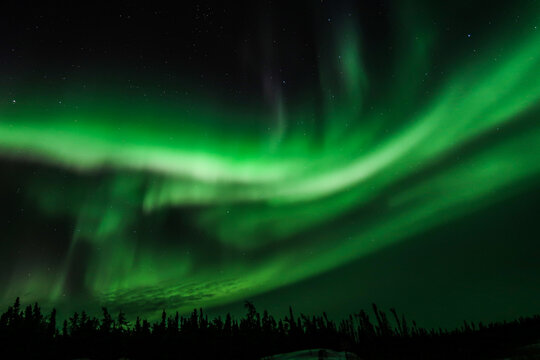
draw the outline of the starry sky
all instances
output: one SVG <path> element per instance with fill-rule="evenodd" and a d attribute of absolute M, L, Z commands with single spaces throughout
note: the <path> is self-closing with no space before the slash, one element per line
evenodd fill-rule
<path fill-rule="evenodd" d="M 376 303 L 384 307 L 395 307 L 426 326 L 458 326 L 463 320 L 492 321 L 539 313 L 540 278 L 538 215 L 540 211 L 540 1 L 527 0 L 497 4 L 465 1 L 443 2 L 417 1 L 238 1 L 225 3 L 183 2 L 178 10 L 152 3 L 142 7 L 125 2 L 105 8 L 88 4 L 62 8 L 13 6 L 0 15 L 0 199 L 0 305 L 7 306 L 17 297 L 59 309 L 60 313 L 84 309 L 91 312 L 103 306 L 153 318 L 165 308 L 185 312 L 202 306 L 212 314 L 237 313 L 247 298 L 278 315 L 292 306 L 310 314 L 326 312 L 337 318 Z"/>

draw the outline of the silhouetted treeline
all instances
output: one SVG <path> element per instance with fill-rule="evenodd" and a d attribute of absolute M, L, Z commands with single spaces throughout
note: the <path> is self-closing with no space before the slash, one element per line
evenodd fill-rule
<path fill-rule="evenodd" d="M 410 322 L 392 308 L 388 314 L 378 309 L 375 303 L 369 313 L 363 310 L 339 322 L 331 321 L 325 313 L 320 316 L 295 315 L 291 307 L 288 314 L 282 319 L 275 318 L 266 311 L 259 313 L 251 302 L 245 302 L 246 315 L 238 320 L 229 315 L 209 319 L 202 309 L 192 311 L 190 316 L 169 315 L 163 311 L 160 321 L 152 322 L 137 317 L 133 323 L 127 321 L 125 314 L 121 312 L 114 316 L 104 307 L 100 319 L 78 311 L 61 323 L 57 323 L 56 310 L 45 316 L 37 303 L 23 309 L 18 298 L 0 317 L 0 358 L 13 358 L 13 354 L 18 358 L 48 358 L 63 359 L 86 358 L 104 358 L 117 359 L 123 357 L 134 359 L 162 358 L 209 359 L 256 359 L 270 355 L 312 348 L 324 348 L 355 353 L 364 359 L 467 359 L 502 358 L 511 355 L 516 348 L 540 341 L 540 316 L 523 318 L 510 322 L 483 324 L 465 323 L 459 328 L 451 331 L 419 328 L 414 321 Z"/>

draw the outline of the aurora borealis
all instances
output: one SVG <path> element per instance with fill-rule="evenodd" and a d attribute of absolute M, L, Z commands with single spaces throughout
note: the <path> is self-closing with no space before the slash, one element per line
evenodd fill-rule
<path fill-rule="evenodd" d="M 40 15 L 38 8 L 32 15 L 6 23 L 11 34 L 18 34 L 39 18 L 45 35 L 20 34 L 14 44 L 2 45 L 0 95 L 0 153 L 4 188 L 2 252 L 1 303 L 11 303 L 14 297 L 69 308 L 102 304 L 154 315 L 165 307 L 188 311 L 195 307 L 218 307 L 310 280 L 406 243 L 410 239 L 449 224 L 481 219 L 491 208 L 528 194 L 537 194 L 540 169 L 540 2 L 528 1 L 486 7 L 460 2 L 446 6 L 418 0 L 407 5 L 400 3 L 308 2 L 289 7 L 264 3 L 268 14 L 242 3 L 225 10 L 207 5 L 187 5 L 183 15 L 148 9 L 111 9 L 111 20 L 66 21 L 62 26 L 58 17 L 82 20 L 82 14 Z M 528 252 L 540 251 L 539 245 L 510 238 L 496 241 L 502 253 L 515 246 L 531 247 Z M 360 283 L 351 297 L 370 302 Z M 72 26 L 76 31 L 58 44 L 57 36 Z M 529 292 L 531 301 L 540 299 L 538 289 Z M 535 285 L 523 281 L 521 290 L 534 289 Z M 168 40 L 150 46 L 166 32 Z M 539 266 L 526 270 L 539 275 Z"/>

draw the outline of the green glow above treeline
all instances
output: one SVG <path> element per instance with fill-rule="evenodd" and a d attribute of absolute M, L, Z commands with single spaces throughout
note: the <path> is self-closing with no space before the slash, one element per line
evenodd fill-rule
<path fill-rule="evenodd" d="M 57 100 L 45 94 L 0 106 L 0 156 L 38 162 L 73 172 L 89 181 L 66 188 L 53 181 L 33 185 L 29 198 L 46 216 L 69 216 L 76 223 L 69 254 L 52 274 L 36 268 L 31 279 L 12 278 L 3 300 L 23 293 L 55 303 L 66 293 L 66 276 L 82 242 L 91 250 L 82 285 L 89 295 L 103 303 L 138 304 L 155 298 L 182 309 L 223 304 L 319 274 L 437 225 L 465 215 L 517 192 L 540 173 L 540 128 L 538 124 L 540 92 L 540 31 L 530 30 L 526 35 L 504 43 L 504 54 L 490 41 L 473 57 L 464 57 L 437 79 L 437 83 L 427 91 L 423 81 L 435 35 L 413 40 L 395 70 L 396 80 L 384 98 L 368 103 L 371 85 L 376 82 L 362 62 L 361 34 L 353 26 L 343 26 L 336 36 L 336 49 L 321 60 L 321 92 L 325 94 L 319 122 L 323 124 L 322 138 L 313 136 L 313 101 L 298 101 L 278 113 L 233 105 L 200 95 L 168 106 L 157 100 L 138 105 L 111 94 L 96 94 L 97 102 L 70 95 L 73 106 L 52 106 Z M 169 210 L 190 209 L 182 223 L 188 223 L 210 241 L 202 245 L 188 241 L 182 228 L 162 234 L 160 218 Z M 136 234 L 139 222 L 155 222 L 152 233 Z M 419 26 L 401 35 L 404 39 L 427 30 Z M 310 99 L 313 92 L 307 91 L 298 98 Z M 167 237 L 167 249 L 163 250 L 162 236 Z M 145 312 L 162 311 L 149 305 Z"/>

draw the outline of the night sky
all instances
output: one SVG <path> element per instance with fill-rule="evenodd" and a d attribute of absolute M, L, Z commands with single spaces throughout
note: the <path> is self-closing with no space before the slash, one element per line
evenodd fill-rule
<path fill-rule="evenodd" d="M 127 2 L 107 7 L 76 4 L 69 7 L 11 5 L 0 13 L 0 304 L 4 308 L 20 296 L 23 302 L 39 301 L 45 308 L 58 307 L 60 314 L 78 310 L 96 311 L 102 306 L 152 318 L 165 309 L 183 312 L 202 307 L 215 314 L 240 312 L 245 299 L 280 316 L 291 305 L 299 311 L 341 317 L 377 302 L 382 308 L 395 307 L 423 326 L 458 326 L 463 320 L 498 321 L 538 313 L 540 309 L 540 1 L 318 1 L 278 1 L 182 2 L 178 9 L 151 2 L 143 7 Z"/>

